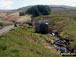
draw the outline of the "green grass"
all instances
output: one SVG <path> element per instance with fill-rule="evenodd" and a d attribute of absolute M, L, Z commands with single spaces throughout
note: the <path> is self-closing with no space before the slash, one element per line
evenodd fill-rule
<path fill-rule="evenodd" d="M 4 34 L 0 36 L 0 57 L 60 57 L 55 49 L 47 50 L 44 48 L 46 45 L 47 47 L 47 45 L 43 39 L 43 38 L 47 38 L 52 39 L 52 37 L 46 35 L 38 34 L 34 32 L 34 28 L 30 27 L 31 26 L 23 25 L 25 26 L 21 26 L 12 30 L 7 33 Z"/>
<path fill-rule="evenodd" d="M 71 44 L 69 45 L 70 49 L 73 47 L 74 43 L 76 43 L 76 21 L 72 19 L 69 23 L 64 29 L 63 34 L 62 32 L 63 36 L 62 37 L 66 36 L 67 35 L 66 39 L 69 39 Z"/>
<path fill-rule="evenodd" d="M 2 28 L 0 25 L 0 30 Z"/>
<path fill-rule="evenodd" d="M 71 20 L 70 18 L 65 16 L 66 17 L 62 16 L 58 16 L 50 15 L 48 16 L 44 16 L 37 17 L 33 20 L 40 20 L 41 17 L 45 20 L 47 20 L 51 23 L 49 25 L 50 29 L 54 29 L 59 31 L 59 32 L 63 31 L 64 27 L 67 26 L 67 23 L 68 25 Z"/>
<path fill-rule="evenodd" d="M 72 16 L 71 18 L 66 16 L 67 15 L 61 16 L 49 15 L 50 16 L 40 16 L 35 18 L 35 20 L 40 20 L 41 17 L 45 20 L 48 20 L 50 23 L 49 27 L 51 28 L 49 29 L 53 29 L 58 30 L 59 34 L 62 38 L 63 39 L 67 39 L 71 42 L 70 43 L 68 46 L 69 49 L 71 50 L 73 46 L 76 41 L 76 21 Z M 70 57 L 75 57 L 73 56 L 67 56 Z M 66 55 L 65 57 L 67 57 Z"/>
<path fill-rule="evenodd" d="M 30 27 L 32 26 L 23 25 L 25 26 L 21 26 L 16 28 L 12 30 L 7 33 L 4 34 L 0 36 L 0 57 L 60 57 L 59 52 L 54 49 L 54 48 L 50 50 L 46 50 L 45 47 L 45 46 L 49 45 L 42 39 L 45 38 L 52 40 L 53 38 L 53 37 L 41 34 L 36 33 L 34 32 L 34 28 Z M 64 38 L 70 40 L 70 45 L 68 47 L 71 49 L 74 44 L 76 41 L 76 22 L 74 18 L 74 17 L 71 16 L 71 17 L 64 15 L 49 15 L 47 16 L 40 16 L 35 18 L 35 20 L 40 20 L 41 17 L 42 17 L 46 20 L 49 20 L 50 24 L 50 26 L 49 24 L 50 29 L 54 29 L 59 31 L 59 33 L 63 39 Z M 64 56 L 67 57 L 75 57 L 73 56 Z"/>

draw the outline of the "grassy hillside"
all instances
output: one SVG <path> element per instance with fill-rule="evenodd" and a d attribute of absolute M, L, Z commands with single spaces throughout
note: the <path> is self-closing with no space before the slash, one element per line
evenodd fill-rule
<path fill-rule="evenodd" d="M 13 24 L 13 21 L 16 22 L 22 23 L 30 20 L 31 19 L 31 15 L 29 15 L 19 16 L 19 12 L 3 12 L 5 13 L 1 12 L 0 15 L 0 22 L 6 24 Z"/>
<path fill-rule="evenodd" d="M 71 18 L 64 16 L 58 16 L 54 15 L 51 15 L 47 16 L 40 16 L 35 18 L 34 20 L 36 21 L 41 19 L 42 17 L 44 21 L 45 20 L 48 20 L 50 23 L 49 27 L 51 28 L 49 29 L 55 29 L 59 31 L 63 31 L 63 29 L 66 25 L 67 27 L 67 23 L 68 25 L 70 21 L 71 23 Z M 73 19 L 73 21 L 74 21 L 74 20 Z"/>
<path fill-rule="evenodd" d="M 4 27 L 0 26 L 0 30 L 1 29 Z"/>
<path fill-rule="evenodd" d="M 49 45 L 44 39 L 45 37 L 48 41 L 49 40 L 53 41 L 53 37 L 50 35 L 46 35 L 35 33 L 34 29 L 35 31 L 35 29 L 30 26 L 26 25 L 24 25 L 19 27 L 18 27 L 11 30 L 12 31 L 7 32 L 2 35 L 0 35 L 0 57 L 62 57 L 59 55 L 59 51 L 56 51 L 56 50 L 53 45 Z M 51 15 L 45 16 L 40 16 L 33 19 L 36 20 L 40 20 L 40 18 L 43 18 L 44 20 L 48 20 L 50 23 L 49 27 L 51 31 L 53 29 L 58 30 L 59 34 L 61 37 L 61 38 L 67 40 L 67 38 L 70 42 L 70 44 L 68 46 L 69 49 L 71 50 L 72 47 L 76 41 L 76 16 L 75 18 L 76 14 L 76 10 L 74 9 L 70 9 L 56 8 L 52 8 L 52 10 Z M 14 21 L 22 23 L 28 21 L 32 20 L 31 19 L 31 16 L 27 15 L 23 16 L 19 16 L 19 13 L 18 12 L 14 12 L 12 13 L 1 13 L 0 16 L 0 22 L 2 22 L 6 24 L 12 24 L 12 21 Z M 51 49 L 47 49 L 44 47 L 49 46 L 51 47 Z M 21 9 L 26 10 L 23 8 L 22 7 L 19 11 L 23 10 Z M 64 56 L 67 57 L 74 57 L 72 56 Z"/>
<path fill-rule="evenodd" d="M 75 20 L 71 20 L 68 25 L 64 28 L 64 30 L 61 34 L 62 38 L 63 36 L 65 40 L 65 38 L 70 40 L 70 43 L 69 48 L 71 49 L 73 46 L 75 42 L 76 44 L 76 21 Z"/>
<path fill-rule="evenodd" d="M 53 46 L 50 46 L 53 48 L 48 50 L 49 49 L 45 49 L 45 46 L 49 46 L 48 42 L 47 44 L 46 42 L 43 38 L 49 39 L 53 39 L 53 37 L 51 36 L 44 35 L 35 33 L 33 28 L 29 26 L 25 25 L 23 26 L 21 26 L 12 30 L 7 33 L 4 34 L 0 36 L 0 57 L 60 57 L 58 52 L 55 50 Z"/>
<path fill-rule="evenodd" d="M 40 20 L 41 17 L 45 20 L 49 20 L 50 24 L 49 26 L 52 31 L 53 29 L 58 31 L 60 36 L 61 36 L 61 39 L 68 40 L 70 41 L 70 45 L 68 45 L 68 48 L 71 50 L 73 46 L 76 41 L 76 21 L 72 16 L 70 19 L 69 15 L 67 18 L 65 14 L 65 16 L 58 16 L 54 15 L 56 16 L 52 15 L 54 16 L 50 15 L 48 16 L 44 16 L 37 17 L 33 20 Z"/>
<path fill-rule="evenodd" d="M 34 28 L 31 28 L 33 27 L 26 25 L 21 26 L 16 28 L 13 28 L 11 31 L 7 32 L 2 35 L 0 35 L 0 57 L 62 57 L 59 55 L 59 51 L 56 51 L 56 50 L 53 45 L 49 45 L 44 39 L 45 38 L 49 40 L 53 41 L 53 37 L 51 35 L 47 35 L 35 33 Z M 44 47 L 49 46 L 51 47 L 51 49 L 47 49 Z M 64 56 L 67 57 L 74 57 L 72 56 Z M 66 29 L 65 31 L 69 33 Z M 71 43 L 73 43 L 72 40 Z M 70 25 L 69 23 L 68 25 Z M 67 26 L 66 28 L 68 28 Z M 74 33 L 73 31 L 72 33 Z"/>
<path fill-rule="evenodd" d="M 31 19 L 31 16 L 27 15 L 23 16 L 19 16 L 19 12 L 25 11 L 29 8 L 33 6 L 26 6 L 28 7 L 24 7 L 17 9 L 15 12 L 14 10 L 10 11 L 6 11 L 2 12 L 4 11 L 0 12 L 0 22 L 2 22 L 8 24 L 12 24 L 13 22 L 11 21 L 16 21 L 22 23 L 27 21 L 27 19 Z M 54 5 L 49 5 L 49 6 L 51 9 L 51 15 L 58 16 L 64 16 L 68 17 L 69 15 L 70 19 L 72 17 L 76 19 L 76 16 L 75 18 L 76 14 L 76 9 L 72 9 L 72 7 L 64 6 L 60 6 L 56 5 L 58 6 Z"/>

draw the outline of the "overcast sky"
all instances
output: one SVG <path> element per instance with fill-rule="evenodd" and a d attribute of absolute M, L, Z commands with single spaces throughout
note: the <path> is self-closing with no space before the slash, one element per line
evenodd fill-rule
<path fill-rule="evenodd" d="M 15 9 L 26 6 L 33 5 L 40 5 L 38 4 L 43 5 L 65 5 L 72 6 L 76 7 L 76 0 L 0 0 L 0 9 Z"/>

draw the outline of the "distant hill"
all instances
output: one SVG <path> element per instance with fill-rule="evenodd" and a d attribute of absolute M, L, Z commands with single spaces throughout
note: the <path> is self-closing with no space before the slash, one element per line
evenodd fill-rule
<path fill-rule="evenodd" d="M 9 10 L 1 10 L 0 8 L 0 12 L 7 12 Z"/>
<path fill-rule="evenodd" d="M 61 9 L 76 9 L 76 7 L 69 6 L 63 5 L 47 5 L 52 9 L 58 8 Z M 32 6 L 28 6 L 20 8 L 13 10 L 0 10 L 0 12 L 7 12 L 20 11 L 25 11 L 29 8 L 35 5 L 30 5 Z"/>
<path fill-rule="evenodd" d="M 7 10 L 9 9 L 0 9 L 0 12 L 13 12 L 17 10 L 18 9 Z"/>
<path fill-rule="evenodd" d="M 25 7 L 19 8 L 15 11 L 24 11 L 33 6 L 27 6 Z"/>
<path fill-rule="evenodd" d="M 76 7 L 69 6 L 63 5 L 49 5 L 50 8 L 57 8 L 68 9 L 76 9 Z"/>
<path fill-rule="evenodd" d="M 61 5 L 47 5 L 52 9 L 56 8 L 65 9 L 76 9 L 76 7 L 69 6 Z M 25 6 L 27 7 L 23 7 L 16 10 L 18 11 L 22 11 L 26 10 L 31 7 L 33 6 Z"/>

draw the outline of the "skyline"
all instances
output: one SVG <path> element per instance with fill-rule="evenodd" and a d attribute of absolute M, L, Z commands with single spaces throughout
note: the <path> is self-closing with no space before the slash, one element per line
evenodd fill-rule
<path fill-rule="evenodd" d="M 64 1 L 58 0 L 35 0 L 37 1 L 33 0 L 0 0 L 0 9 L 16 9 L 27 6 L 34 5 L 65 5 L 69 6 L 76 7 L 76 2 L 75 4 L 76 0 L 71 1 L 67 0 L 62 0 Z"/>

